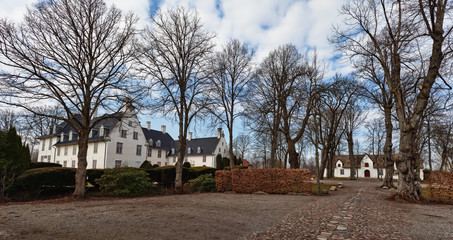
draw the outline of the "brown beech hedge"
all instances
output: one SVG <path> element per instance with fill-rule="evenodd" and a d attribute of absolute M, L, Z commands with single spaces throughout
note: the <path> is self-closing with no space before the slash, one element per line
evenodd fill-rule
<path fill-rule="evenodd" d="M 216 183 L 217 191 L 223 192 L 224 191 L 234 191 L 240 193 L 252 193 L 260 191 L 268 193 L 279 193 L 279 194 L 292 192 L 301 193 L 311 193 L 311 179 L 312 175 L 309 170 L 305 169 L 234 169 L 231 171 L 222 170 L 216 171 Z"/>
<path fill-rule="evenodd" d="M 431 201 L 453 204 L 453 172 L 436 172 L 438 171 L 430 173 L 427 179 L 428 183 L 428 188 L 430 196 Z"/>

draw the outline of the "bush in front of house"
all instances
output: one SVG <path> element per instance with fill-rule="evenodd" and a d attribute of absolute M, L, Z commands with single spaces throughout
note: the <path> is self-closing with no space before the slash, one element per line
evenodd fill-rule
<path fill-rule="evenodd" d="M 251 193 L 261 191 L 268 193 L 288 193 L 292 192 L 311 193 L 311 179 L 312 175 L 309 170 L 305 169 L 235 169 L 231 170 L 220 170 L 216 172 L 217 191 L 235 191 L 241 193 Z"/>
<path fill-rule="evenodd" d="M 96 182 L 96 178 L 97 179 L 101 178 L 105 171 L 104 169 L 87 169 L 86 175 L 87 177 L 87 182 L 88 182 L 94 186 L 94 187 L 98 188 L 101 186 Z"/>
<path fill-rule="evenodd" d="M 191 168 L 191 164 L 188 162 L 184 162 L 183 164 L 183 168 Z"/>
<path fill-rule="evenodd" d="M 153 166 L 149 161 L 145 160 L 140 166 L 139 168 L 144 169 L 149 169 L 153 168 Z"/>
<path fill-rule="evenodd" d="M 215 178 L 210 174 L 205 174 L 191 180 L 189 180 L 189 182 L 184 185 L 185 190 L 191 192 L 215 192 L 216 190 L 216 185 Z"/>
<path fill-rule="evenodd" d="M 50 187 L 60 189 L 66 187 L 75 185 L 75 179 L 76 169 L 72 168 L 52 167 L 48 167 L 44 168 L 40 168 L 30 169 L 26 171 L 18 177 L 16 185 L 27 191 L 34 191 L 39 190 L 43 187 Z"/>
<path fill-rule="evenodd" d="M 52 167 L 62 167 L 62 165 L 60 164 L 55 163 L 41 162 L 32 162 L 31 161 L 29 169 L 30 168 L 31 169 L 39 168 Z"/>
<path fill-rule="evenodd" d="M 102 192 L 109 194 L 113 196 L 126 197 L 131 197 L 143 195 L 150 193 L 155 187 L 150 181 L 148 177 L 146 172 L 135 168 L 124 167 L 126 168 L 106 169 L 102 177 L 94 181 L 99 185 Z"/>

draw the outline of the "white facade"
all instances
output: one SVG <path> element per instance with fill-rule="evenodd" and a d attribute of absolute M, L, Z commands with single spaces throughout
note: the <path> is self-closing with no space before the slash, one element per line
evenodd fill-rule
<path fill-rule="evenodd" d="M 121 121 L 117 121 L 108 129 L 104 129 L 104 125 L 94 129 L 88 143 L 87 158 L 87 169 L 100 169 L 122 167 L 126 166 L 133 167 L 139 167 L 146 159 L 152 164 L 157 164 L 160 166 L 175 165 L 178 156 L 172 155 L 171 146 L 175 143 L 165 130 L 163 125 L 161 131 L 151 130 L 148 121 L 146 128 L 142 128 L 136 116 L 131 113 L 132 117 L 124 117 Z M 78 148 L 75 133 L 71 133 L 70 127 L 66 124 L 61 124 L 57 130 L 56 126 L 41 138 L 38 156 L 38 162 L 48 162 L 61 164 L 64 167 L 78 167 L 78 162 L 77 158 Z M 206 138 L 211 140 L 215 139 L 217 143 L 214 149 L 206 149 L 198 154 L 196 153 L 197 149 L 192 146 L 191 154 L 186 153 L 185 161 L 190 162 L 192 166 L 202 166 L 215 167 L 216 163 L 215 158 L 219 153 L 225 156 L 227 151 L 227 145 L 225 141 L 224 135 L 219 133 L 218 138 Z M 188 139 L 188 143 L 200 142 L 203 147 L 203 139 Z"/>
<path fill-rule="evenodd" d="M 375 168 L 372 160 L 368 155 L 364 155 L 361 161 L 359 166 L 356 170 L 356 176 L 360 178 L 378 178 L 379 173 L 381 179 L 385 176 L 386 170 L 385 168 L 378 168 L 380 169 Z M 349 177 L 351 169 L 343 166 L 345 165 L 341 160 L 337 160 L 335 163 L 334 173 L 334 177 Z M 398 172 L 395 163 L 394 167 L 394 171 L 393 178 L 398 180 Z M 420 179 L 423 179 L 423 171 L 420 171 Z M 324 177 L 327 177 L 327 171 L 325 168 L 324 173 Z"/>

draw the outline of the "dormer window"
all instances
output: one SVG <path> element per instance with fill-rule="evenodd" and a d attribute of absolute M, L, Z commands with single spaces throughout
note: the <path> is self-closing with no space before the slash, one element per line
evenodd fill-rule
<path fill-rule="evenodd" d="M 191 152 L 191 148 L 189 146 L 188 151 L 189 155 Z"/>
<path fill-rule="evenodd" d="M 60 140 L 61 142 L 64 141 L 64 133 L 62 132 L 60 136 Z"/>
<path fill-rule="evenodd" d="M 102 124 L 99 131 L 99 135 L 101 136 L 104 136 L 104 127 Z"/>
<path fill-rule="evenodd" d="M 50 133 L 50 128 L 47 128 L 47 132 L 46 130 L 48 136 Z"/>
<path fill-rule="evenodd" d="M 89 134 L 89 138 L 92 138 L 93 134 L 93 130 L 90 130 Z"/>
<path fill-rule="evenodd" d="M 161 141 L 159 139 L 156 143 L 156 147 L 161 147 Z"/>
<path fill-rule="evenodd" d="M 70 142 L 73 138 L 73 133 L 71 130 L 69 133 L 69 140 Z"/>
<path fill-rule="evenodd" d="M 171 152 L 173 153 L 171 154 L 175 154 L 175 148 L 172 148 Z"/>
<path fill-rule="evenodd" d="M 129 127 L 132 127 L 132 121 L 129 121 L 128 124 Z"/>
<path fill-rule="evenodd" d="M 149 142 L 149 146 L 152 146 L 153 144 L 153 139 L 149 139 L 148 144 Z"/>
<path fill-rule="evenodd" d="M 201 153 L 201 147 L 197 147 L 197 153 Z"/>

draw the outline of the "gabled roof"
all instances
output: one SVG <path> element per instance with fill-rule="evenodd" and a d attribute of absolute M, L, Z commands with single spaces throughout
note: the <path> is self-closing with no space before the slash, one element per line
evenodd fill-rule
<path fill-rule="evenodd" d="M 362 155 L 354 155 L 354 158 L 356 162 L 356 168 L 361 168 L 360 164 L 359 164 L 365 156 L 369 157 L 373 163 L 373 168 L 384 168 L 386 167 L 384 155 L 373 155 L 366 154 Z M 335 164 L 339 159 L 343 164 L 343 168 L 350 168 L 350 166 L 349 155 L 336 155 L 334 158 Z M 399 157 L 399 155 L 393 155 L 394 160 L 397 160 Z M 420 163 L 420 168 L 423 168 L 423 163 Z"/>
<path fill-rule="evenodd" d="M 51 134 L 43 136 L 39 138 L 44 138 L 52 136 L 57 136 L 59 141 L 54 145 L 59 145 L 72 144 L 78 142 L 78 136 L 75 130 L 67 123 L 60 123 L 56 128 L 56 132 L 53 132 L 53 128 Z M 112 116 L 114 117 L 103 119 L 92 128 L 92 135 L 89 139 L 89 141 L 102 141 L 108 136 L 110 132 L 119 122 L 119 118 Z M 104 128 L 104 135 L 101 136 L 99 135 L 101 126 Z M 72 130 L 72 140 L 69 140 L 69 134 Z M 90 121 L 95 121 L 102 117 L 96 117 Z M 60 137 L 63 132 L 64 137 L 62 142 Z M 75 115 L 76 118 L 80 118 L 80 115 Z"/>
<path fill-rule="evenodd" d="M 147 143 L 150 144 L 150 139 L 152 139 L 152 145 L 147 145 L 153 148 L 161 148 L 162 149 L 169 150 L 172 148 L 172 144 L 174 141 L 172 137 L 167 133 L 164 134 L 163 132 L 151 129 L 148 130 L 147 128 L 142 128 L 144 134 L 146 139 Z M 161 142 L 161 146 L 159 147 L 156 144 L 159 139 Z"/>
<path fill-rule="evenodd" d="M 195 139 L 187 140 L 185 155 L 191 156 L 192 155 L 210 155 L 214 153 L 220 139 L 216 137 L 211 137 L 209 138 L 199 138 Z M 179 141 L 174 141 L 172 147 L 173 148 L 175 149 L 175 153 L 171 152 L 170 152 L 169 156 L 177 156 L 178 152 Z M 188 153 L 188 148 L 191 148 L 191 153 Z M 201 148 L 199 153 L 197 152 L 199 146 Z"/>

